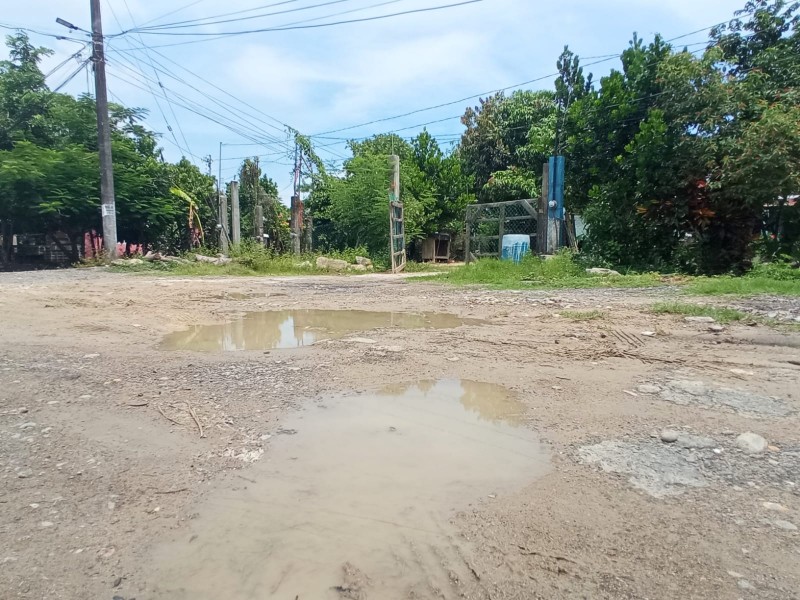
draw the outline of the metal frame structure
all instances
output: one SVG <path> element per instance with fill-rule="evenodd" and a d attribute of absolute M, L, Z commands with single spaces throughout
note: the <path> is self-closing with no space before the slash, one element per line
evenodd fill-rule
<path fill-rule="evenodd" d="M 469 263 L 483 257 L 502 258 L 502 239 L 505 234 L 523 233 L 531 235 L 532 241 L 531 248 L 536 248 L 536 240 L 539 235 L 537 227 L 541 219 L 537 211 L 538 200 L 521 199 L 512 201 L 469 205 L 466 212 L 465 262 Z"/>

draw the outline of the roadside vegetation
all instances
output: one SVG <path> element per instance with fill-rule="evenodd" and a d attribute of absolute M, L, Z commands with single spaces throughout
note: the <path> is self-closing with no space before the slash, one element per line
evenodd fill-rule
<path fill-rule="evenodd" d="M 725 307 L 719 307 L 687 303 L 675 301 L 671 302 L 659 303 L 653 306 L 651 310 L 656 314 L 664 314 L 679 315 L 689 317 L 709 317 L 722 324 L 726 324 L 732 322 L 746 320 L 752 317 L 741 311 Z"/>
<path fill-rule="evenodd" d="M 790 264 L 800 259 L 800 51 L 800 3 L 783 0 L 748 0 L 730 22 L 711 28 L 706 47 L 692 52 L 657 35 L 648 41 L 636 35 L 619 54 L 620 65 L 596 81 L 567 46 L 556 62 L 559 74 L 554 88 L 491 94 L 463 112 L 460 138 L 440 142 L 425 129 L 408 139 L 391 132 L 347 141 L 341 165 L 329 170 L 313 149 L 316 140 L 289 129 L 303 166 L 298 183 L 308 218 L 302 245 L 332 258 L 349 256 L 355 247 L 381 270 L 388 265 L 388 190 L 391 178 L 388 155 L 398 154 L 406 236 L 410 257 L 419 257 L 420 241 L 438 233 L 450 233 L 457 259 L 463 243 L 465 208 L 470 204 L 540 197 L 542 190 L 542 165 L 554 152 L 566 158 L 565 200 L 567 211 L 582 218 L 579 260 L 565 254 L 546 261 L 531 256 L 519 264 L 484 260 L 431 277 L 454 285 L 482 285 L 510 289 L 681 286 L 691 295 L 800 294 L 800 271 Z M 66 235 L 65 251 L 76 260 L 86 238 L 101 230 L 93 98 L 76 98 L 50 90 L 40 65 L 52 51 L 34 46 L 23 32 L 7 37 L 8 60 L 0 61 L 0 260 L 10 262 L 13 235 L 34 232 Z M 144 127 L 144 110 L 110 105 L 119 233 L 131 253 L 153 250 L 180 256 L 198 252 L 215 256 L 220 234 L 216 189 L 226 187 L 185 158 L 173 164 L 163 159 L 158 135 Z M 277 186 L 255 157 L 244 159 L 238 170 L 243 237 L 266 236 L 232 251 L 229 264 L 149 263 L 124 268 L 185 274 L 256 275 L 316 273 L 315 254 L 292 255 L 288 208 L 280 201 Z M 608 267 L 622 274 L 601 276 L 587 273 L 585 267 Z M 438 267 L 409 264 L 408 271 L 439 271 Z M 263 223 L 256 224 L 254 214 L 263 214 Z"/>

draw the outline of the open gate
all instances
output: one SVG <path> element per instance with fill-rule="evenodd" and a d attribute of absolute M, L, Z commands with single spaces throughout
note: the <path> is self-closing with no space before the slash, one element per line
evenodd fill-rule
<path fill-rule="evenodd" d="M 403 204 L 400 199 L 400 161 L 399 156 L 393 155 L 390 159 L 392 170 L 392 181 L 389 195 L 390 195 L 389 213 L 390 217 L 390 253 L 393 273 L 398 273 L 404 270 L 406 265 L 406 247 L 404 221 L 404 209 Z"/>

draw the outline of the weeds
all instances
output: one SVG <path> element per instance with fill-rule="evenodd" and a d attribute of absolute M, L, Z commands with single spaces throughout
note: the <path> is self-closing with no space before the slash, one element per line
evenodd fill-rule
<path fill-rule="evenodd" d="M 733 309 L 725 307 L 719 307 L 677 302 L 667 302 L 654 305 L 651 310 L 656 314 L 667 314 L 687 316 L 696 316 L 711 317 L 720 323 L 727 323 L 745 320 L 750 317 L 746 313 Z"/>
<path fill-rule="evenodd" d="M 602 319 L 606 316 L 602 311 L 597 310 L 587 311 L 576 311 L 566 310 L 559 313 L 561 317 L 576 321 L 586 321 Z"/>
<path fill-rule="evenodd" d="M 476 284 L 508 289 L 560 288 L 649 287 L 662 284 L 658 274 L 607 276 L 595 276 L 587 274 L 585 269 L 574 261 L 570 252 L 563 252 L 549 259 L 527 256 L 519 264 L 495 259 L 484 259 L 431 278 L 457 285 L 465 285 Z"/>

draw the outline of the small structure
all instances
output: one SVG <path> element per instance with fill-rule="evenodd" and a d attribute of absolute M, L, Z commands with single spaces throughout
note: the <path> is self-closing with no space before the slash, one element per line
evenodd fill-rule
<path fill-rule="evenodd" d="M 423 240 L 421 254 L 422 262 L 440 262 L 448 263 L 450 259 L 451 234 L 436 233 Z"/>

